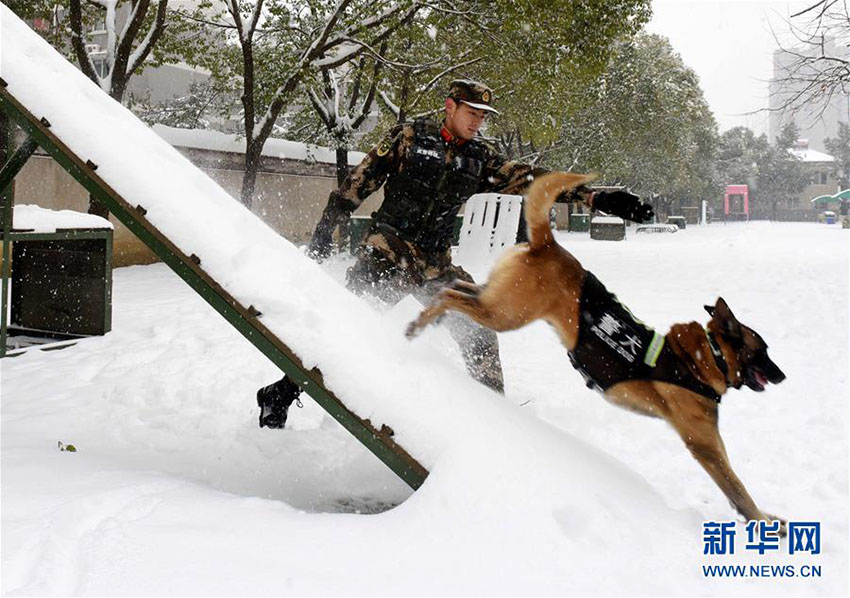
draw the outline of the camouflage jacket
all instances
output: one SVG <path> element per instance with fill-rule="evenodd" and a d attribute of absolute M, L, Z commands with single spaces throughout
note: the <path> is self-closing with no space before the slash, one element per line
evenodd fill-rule
<path fill-rule="evenodd" d="M 403 172 L 407 163 L 409 150 L 413 147 L 415 134 L 414 123 L 406 123 L 394 126 L 378 144 L 370 150 L 358 166 L 353 169 L 341 186 L 330 194 L 324 218 L 340 223 L 368 197 L 382 186 L 393 175 Z M 460 143 L 473 143 L 483 150 L 485 158 L 476 193 L 495 192 L 510 194 L 522 194 L 535 178 L 548 170 L 524 163 L 505 159 L 490 143 L 480 138 L 460 142 Z M 413 242 L 396 239 L 386 239 L 387 235 L 373 230 L 366 238 L 365 245 L 379 251 L 394 262 L 403 262 L 417 270 L 423 270 L 426 264 L 437 267 L 426 279 L 451 265 L 450 253 L 438 256 L 427 254 Z M 445 158 L 447 167 L 458 153 L 459 140 L 451 138 L 443 127 L 442 131 L 446 149 Z M 577 194 L 569 202 L 586 198 Z"/>
<path fill-rule="evenodd" d="M 329 201 L 348 214 L 355 209 L 370 195 L 380 188 L 392 174 L 403 171 L 406 163 L 408 152 L 414 142 L 414 128 L 412 122 L 394 126 L 377 146 L 372 148 L 357 167 L 351 172 L 340 188 L 332 192 Z M 500 192 L 508 194 L 521 194 L 532 181 L 535 176 L 546 172 L 546 170 L 516 161 L 509 161 L 504 158 L 487 142 L 479 138 L 464 142 L 483 145 L 487 156 L 477 192 Z M 448 139 L 446 143 L 446 163 L 449 164 L 454 159 L 458 146 L 458 139 Z"/>

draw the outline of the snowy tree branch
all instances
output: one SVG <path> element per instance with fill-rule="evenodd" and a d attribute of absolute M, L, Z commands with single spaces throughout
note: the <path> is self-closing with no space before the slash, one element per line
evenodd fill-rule
<path fill-rule="evenodd" d="M 307 95 L 313 107 L 326 127 L 331 127 L 331 117 L 324 104 L 315 89 L 311 87 L 311 88 L 307 90 Z"/>
<path fill-rule="evenodd" d="M 143 40 L 136 49 L 129 57 L 126 72 L 128 78 L 142 65 L 163 33 L 166 26 L 165 22 L 166 18 L 168 0 L 159 0 L 157 7 L 157 11 L 154 22 Z"/>
<path fill-rule="evenodd" d="M 370 108 L 374 102 L 379 82 L 379 76 L 383 63 L 376 60 L 374 64 L 370 83 L 369 90 L 360 107 L 355 113 L 356 115 L 352 123 L 352 127 L 356 129 L 362 124 L 369 113 Z M 381 54 L 385 53 L 387 49 L 387 45 L 385 41 L 381 48 Z"/>
<path fill-rule="evenodd" d="M 795 48 L 785 47 L 773 31 L 773 36 L 782 52 L 790 61 L 774 81 L 779 84 L 779 106 L 770 110 L 799 110 L 806 107 L 820 116 L 828 109 L 831 100 L 837 93 L 847 93 L 850 82 L 850 57 L 840 49 L 850 44 L 850 9 L 846 0 L 821 0 L 794 14 L 787 23 L 798 44 Z M 805 22 L 798 24 L 792 19 L 814 12 Z"/>
<path fill-rule="evenodd" d="M 78 62 L 83 73 L 90 79 L 101 86 L 100 78 L 97 73 L 92 59 L 86 49 L 83 31 L 82 18 L 82 10 L 80 0 L 71 0 L 69 10 L 69 20 L 72 32 L 71 37 L 71 42 Z"/>
<path fill-rule="evenodd" d="M 386 91 L 382 90 L 378 90 L 378 98 L 389 112 L 391 112 L 397 119 L 401 112 L 401 108 L 390 98 Z"/>

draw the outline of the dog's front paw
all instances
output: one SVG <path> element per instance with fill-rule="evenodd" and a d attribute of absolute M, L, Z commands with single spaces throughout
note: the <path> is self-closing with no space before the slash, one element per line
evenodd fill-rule
<path fill-rule="evenodd" d="M 423 328 L 418 318 L 408 324 L 406 328 L 405 333 L 406 338 L 410 340 L 414 338 L 419 335 Z"/>
<path fill-rule="evenodd" d="M 771 524 L 770 531 L 773 531 L 772 527 L 773 522 L 779 522 L 779 528 L 778 533 L 780 537 L 787 537 L 787 521 L 780 517 L 767 513 L 760 512 L 757 516 L 747 520 L 750 521 L 762 521 Z"/>
<path fill-rule="evenodd" d="M 774 515 L 768 514 L 764 514 L 763 519 L 770 521 L 779 521 L 779 537 L 787 537 L 787 521 L 784 519 Z"/>

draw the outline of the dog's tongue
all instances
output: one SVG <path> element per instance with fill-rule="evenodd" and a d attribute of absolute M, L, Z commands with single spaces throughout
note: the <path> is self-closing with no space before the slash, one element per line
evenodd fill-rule
<path fill-rule="evenodd" d="M 754 374 L 755 372 L 756 381 L 762 386 L 766 386 L 768 382 L 767 378 L 765 376 L 761 371 L 755 369 Z"/>

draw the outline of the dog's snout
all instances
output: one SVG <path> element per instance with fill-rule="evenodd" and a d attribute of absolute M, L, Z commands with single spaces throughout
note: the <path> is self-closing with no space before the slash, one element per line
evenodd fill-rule
<path fill-rule="evenodd" d="M 787 377 L 777 366 L 775 373 L 768 378 L 772 384 L 777 384 L 783 381 Z"/>
<path fill-rule="evenodd" d="M 783 381 L 787 377 L 778 366 L 770 360 L 768 358 L 767 363 L 767 368 L 765 369 L 765 373 L 769 382 L 773 384 L 777 384 Z"/>

